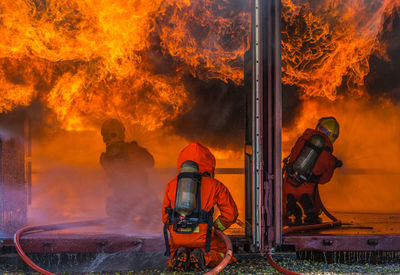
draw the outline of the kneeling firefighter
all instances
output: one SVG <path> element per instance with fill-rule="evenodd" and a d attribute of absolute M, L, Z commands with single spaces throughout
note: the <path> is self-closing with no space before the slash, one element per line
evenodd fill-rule
<path fill-rule="evenodd" d="M 339 132 L 339 125 L 337 121 L 334 117 L 325 117 L 320 119 L 315 129 L 306 129 L 302 136 L 298 139 L 289 156 L 283 160 L 284 164 L 283 169 L 283 224 L 286 225 L 290 222 L 289 217 L 295 216 L 294 224 L 301 224 L 303 213 L 305 214 L 304 223 L 311 224 L 320 223 L 322 219 L 318 216 L 322 213 L 322 203 L 317 192 L 318 184 L 323 184 L 329 182 L 335 169 L 342 166 L 342 162 L 332 155 L 334 141 L 338 138 Z M 301 204 L 302 210 L 298 204 Z"/>
<path fill-rule="evenodd" d="M 184 271 L 192 267 L 196 270 L 201 270 L 206 267 L 212 267 L 217 265 L 223 260 L 226 250 L 224 242 L 214 235 L 213 227 L 224 230 L 231 226 L 236 220 L 238 216 L 237 207 L 228 189 L 220 182 L 214 178 L 215 159 L 212 153 L 205 147 L 195 141 L 182 150 L 178 158 L 177 166 L 179 170 L 178 176 L 167 184 L 163 201 L 162 220 L 164 224 L 164 235 L 166 243 L 166 255 L 170 257 L 168 264 L 170 268 L 179 271 Z M 219 217 L 213 222 L 214 205 L 217 205 L 220 211 Z M 170 234 L 170 240 L 168 240 L 168 230 Z M 231 262 L 236 261 L 233 257 Z"/>

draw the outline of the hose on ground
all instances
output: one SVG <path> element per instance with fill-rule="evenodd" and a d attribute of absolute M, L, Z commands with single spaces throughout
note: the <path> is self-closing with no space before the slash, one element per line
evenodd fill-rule
<path fill-rule="evenodd" d="M 43 269 L 37 265 L 26 255 L 21 246 L 20 242 L 20 238 L 24 235 L 31 233 L 34 233 L 46 231 L 60 230 L 82 226 L 100 225 L 105 220 L 94 220 L 92 221 L 76 222 L 51 225 L 35 226 L 30 226 L 24 227 L 18 230 L 14 235 L 14 244 L 16 248 L 17 252 L 23 261 L 27 264 L 33 269 L 41 274 L 46 275 L 56 275 L 44 269 Z M 222 271 L 228 264 L 233 256 L 233 251 L 232 244 L 228 236 L 225 235 L 221 230 L 215 229 L 215 234 L 225 243 L 227 251 L 226 251 L 224 259 L 218 265 L 204 275 L 215 275 Z"/>
<path fill-rule="evenodd" d="M 338 221 L 328 222 L 327 222 L 319 224 L 301 225 L 297 226 L 283 227 L 282 230 L 282 234 L 285 235 L 285 234 L 297 232 L 310 230 L 325 229 L 336 227 L 341 225 L 342 224 L 341 221 L 336 220 Z"/>
<path fill-rule="evenodd" d="M 20 243 L 20 238 L 23 234 L 31 231 L 35 231 L 40 230 L 40 226 L 30 226 L 19 229 L 14 235 L 14 244 L 19 255 L 24 262 L 36 271 L 44 275 L 54 275 L 54 273 L 52 273 L 39 267 L 28 257 L 22 249 Z"/>
<path fill-rule="evenodd" d="M 221 230 L 217 229 L 215 229 L 214 232 L 222 241 L 224 241 L 226 247 L 226 251 L 224 259 L 215 267 L 211 270 L 204 274 L 205 275 L 215 275 L 222 271 L 229 263 L 233 256 L 233 251 L 232 244 L 228 236 L 225 235 Z"/>
<path fill-rule="evenodd" d="M 266 256 L 268 262 L 274 269 L 283 274 L 290 275 L 302 275 L 301 273 L 297 273 L 286 269 L 280 266 L 273 260 L 272 256 L 272 252 L 270 251 L 269 251 Z"/>
<path fill-rule="evenodd" d="M 52 225 L 32 226 L 27 226 L 20 229 L 14 234 L 14 239 L 13 239 L 17 252 L 23 261 L 33 269 L 41 274 L 46 275 L 53 275 L 55 274 L 41 268 L 32 261 L 25 253 L 22 248 L 20 244 L 20 238 L 24 235 L 31 233 L 35 233 L 40 232 L 66 229 L 83 226 L 87 226 L 98 225 L 104 222 L 104 220 L 93 220 L 89 221 L 75 222 L 56 224 Z"/>

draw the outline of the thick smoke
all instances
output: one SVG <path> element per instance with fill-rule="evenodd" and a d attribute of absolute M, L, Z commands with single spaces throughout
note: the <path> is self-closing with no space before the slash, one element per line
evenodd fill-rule
<path fill-rule="evenodd" d="M 282 123 L 283 127 L 290 127 L 296 120 L 302 108 L 302 103 L 300 97 L 299 88 L 294 85 L 285 85 L 285 83 L 282 87 Z"/>
<path fill-rule="evenodd" d="M 381 97 L 390 99 L 397 103 L 400 102 L 400 80 L 399 76 L 400 68 L 400 7 L 397 7 L 392 13 L 386 16 L 383 26 L 382 31 L 379 36 L 379 42 L 386 47 L 386 54 L 383 56 L 379 54 L 371 55 L 369 63 L 370 63 L 370 71 L 365 80 L 366 87 L 369 94 L 375 97 Z"/>
<path fill-rule="evenodd" d="M 185 113 L 179 115 L 176 120 L 171 123 L 177 134 L 191 140 L 198 140 L 202 142 L 223 148 L 230 145 L 236 147 L 244 144 L 245 102 L 245 90 L 243 86 L 238 86 L 215 79 L 204 81 L 199 80 L 189 75 L 184 78 L 184 84 L 189 96 L 189 104 L 192 104 Z"/>

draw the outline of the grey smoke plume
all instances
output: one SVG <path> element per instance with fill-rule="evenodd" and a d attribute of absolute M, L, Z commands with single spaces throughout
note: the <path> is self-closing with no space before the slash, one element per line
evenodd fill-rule
<path fill-rule="evenodd" d="M 366 87 L 369 94 L 375 97 L 384 97 L 392 100 L 398 104 L 400 101 L 400 80 L 399 76 L 400 68 L 400 7 L 395 8 L 391 14 L 386 16 L 383 25 L 383 30 L 379 35 L 379 43 L 380 43 L 386 46 L 386 58 L 380 56 L 376 54 L 371 56 L 369 61 L 370 65 L 370 71 L 365 80 Z"/>

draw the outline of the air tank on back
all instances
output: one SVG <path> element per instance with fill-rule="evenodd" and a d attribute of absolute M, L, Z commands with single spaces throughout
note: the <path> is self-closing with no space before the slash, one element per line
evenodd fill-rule
<path fill-rule="evenodd" d="M 318 158 L 320 153 L 311 146 L 306 143 L 297 158 L 293 164 L 293 171 L 295 172 L 295 176 L 299 178 L 303 181 L 309 181 L 312 174 L 312 170 Z M 320 135 L 315 135 L 308 141 L 313 145 L 318 148 L 322 149 L 325 143 L 324 137 Z"/>
<path fill-rule="evenodd" d="M 174 210 L 184 217 L 191 214 L 194 208 L 196 195 L 197 191 L 197 187 L 200 182 L 198 178 L 193 177 L 189 176 L 191 174 L 181 174 L 184 173 L 199 173 L 199 169 L 197 163 L 193 161 L 186 161 L 181 164 L 180 170 L 180 176 L 178 176 L 177 189 L 176 197 L 175 201 L 175 205 Z"/>

